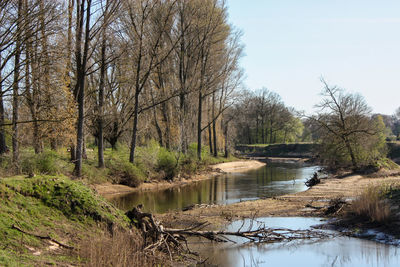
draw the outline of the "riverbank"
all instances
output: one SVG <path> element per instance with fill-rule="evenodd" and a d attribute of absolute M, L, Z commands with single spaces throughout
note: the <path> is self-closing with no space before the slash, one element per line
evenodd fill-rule
<path fill-rule="evenodd" d="M 210 179 L 221 174 L 226 173 L 244 172 L 252 169 L 256 169 L 264 166 L 267 164 L 256 160 L 242 160 L 238 161 L 220 163 L 215 165 L 211 165 L 207 170 L 193 176 L 189 178 L 182 177 L 178 177 L 171 181 L 160 181 L 156 180 L 144 183 L 135 188 L 123 185 L 117 184 L 105 183 L 96 185 L 92 185 L 92 188 L 99 194 L 107 198 L 111 198 L 120 195 L 136 192 L 149 191 L 154 191 L 166 189 L 176 187 L 184 186 L 191 183 L 203 180 Z"/>
<path fill-rule="evenodd" d="M 113 239 L 114 245 L 120 245 L 119 241 L 141 243 L 141 236 L 136 229 L 130 229 L 128 219 L 124 214 L 102 198 L 95 194 L 80 181 L 73 181 L 64 176 L 37 176 L 29 179 L 23 176 L 12 177 L 0 179 L 0 266 L 85 266 L 89 263 L 93 266 L 111 266 L 110 261 L 118 263 L 117 256 L 124 260 L 124 256 L 131 255 L 132 266 L 137 266 L 137 259 L 145 261 L 147 257 L 141 256 L 142 251 L 139 246 L 129 246 L 129 251 L 112 252 L 108 247 L 106 252 L 104 248 L 109 241 L 111 233 L 115 236 L 119 233 L 124 234 L 125 240 Z"/>
<path fill-rule="evenodd" d="M 380 185 L 384 183 L 400 183 L 400 177 L 385 177 L 371 178 L 359 175 L 353 175 L 345 178 L 336 178 L 322 179 L 320 183 L 305 191 L 293 194 L 290 194 L 277 197 L 237 203 L 230 205 L 218 205 L 200 206 L 187 211 L 180 211 L 163 214 L 157 216 L 163 223 L 169 226 L 180 227 L 185 227 L 194 223 L 206 221 L 217 227 L 238 219 L 258 217 L 267 217 L 271 216 L 276 217 L 325 217 L 324 211 L 323 207 L 327 206 L 330 200 L 340 198 L 349 201 L 353 200 L 363 192 L 368 187 Z"/>

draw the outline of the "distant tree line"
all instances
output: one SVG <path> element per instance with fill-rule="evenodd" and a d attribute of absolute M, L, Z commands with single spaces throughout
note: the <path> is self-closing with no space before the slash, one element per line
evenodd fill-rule
<path fill-rule="evenodd" d="M 305 141 L 311 141 L 311 139 L 303 135 L 304 126 L 300 118 L 296 115 L 296 111 L 292 108 L 286 106 L 279 95 L 265 88 L 255 91 L 243 91 L 240 99 L 235 106 L 235 110 L 230 111 L 236 114 L 234 123 L 236 131 L 236 142 L 243 144 L 266 144 Z"/>

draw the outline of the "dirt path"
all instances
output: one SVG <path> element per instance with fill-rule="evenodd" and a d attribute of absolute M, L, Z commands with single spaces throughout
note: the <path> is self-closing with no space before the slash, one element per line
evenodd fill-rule
<path fill-rule="evenodd" d="M 243 160 L 231 162 L 222 163 L 210 166 L 211 170 L 200 174 L 195 175 L 189 179 L 181 178 L 177 178 L 173 181 L 153 181 L 149 183 L 142 183 L 139 187 L 135 188 L 123 185 L 107 183 L 97 185 L 93 185 L 93 188 L 101 195 L 107 198 L 114 197 L 115 195 L 126 194 L 134 192 L 147 191 L 153 191 L 182 186 L 198 181 L 209 179 L 222 174 L 222 173 L 226 173 L 243 172 L 252 169 L 256 169 L 266 165 L 265 163 L 255 160 Z"/>
<path fill-rule="evenodd" d="M 318 210 L 306 207 L 307 204 L 317 207 L 325 206 L 329 200 L 337 197 L 348 198 L 354 198 L 360 194 L 364 189 L 371 185 L 386 183 L 400 182 L 400 177 L 378 178 L 367 178 L 359 175 L 356 175 L 341 179 L 323 179 L 321 183 L 306 191 L 293 194 L 284 195 L 279 197 L 242 202 L 230 205 L 221 205 L 201 206 L 185 212 L 176 212 L 157 216 L 166 224 L 177 226 L 177 221 L 182 226 L 190 225 L 191 223 L 201 221 L 207 221 L 215 225 L 219 225 L 235 219 L 246 217 L 256 217 L 277 216 L 281 217 L 292 216 L 321 216 Z"/>

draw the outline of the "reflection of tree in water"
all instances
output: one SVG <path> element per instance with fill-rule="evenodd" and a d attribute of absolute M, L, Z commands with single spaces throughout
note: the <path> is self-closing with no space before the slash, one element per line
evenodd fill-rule
<path fill-rule="evenodd" d="M 219 177 L 194 183 L 183 187 L 151 192 L 140 192 L 122 196 L 112 200 L 114 204 L 124 210 L 129 210 L 133 207 L 139 204 L 143 204 L 145 211 L 154 212 L 164 212 L 169 210 L 180 209 L 195 204 L 228 204 L 245 200 L 274 196 L 303 190 L 303 183 L 285 183 L 285 181 L 291 181 L 295 178 L 305 178 L 303 176 L 313 172 L 318 167 L 306 168 L 297 166 L 293 167 L 289 165 L 275 164 L 269 164 L 266 167 L 240 174 L 226 174 Z"/>

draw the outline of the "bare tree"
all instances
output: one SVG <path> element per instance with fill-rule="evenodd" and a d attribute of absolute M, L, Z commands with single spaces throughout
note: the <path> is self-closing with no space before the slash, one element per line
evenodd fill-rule
<path fill-rule="evenodd" d="M 372 160 L 376 160 L 384 156 L 384 137 L 382 143 L 382 137 L 381 133 L 383 130 L 381 124 L 371 119 L 371 109 L 366 103 L 363 97 L 358 94 L 343 93 L 343 91 L 335 86 L 331 87 L 322 79 L 320 80 L 324 83 L 323 99 L 320 104 L 316 105 L 319 110 L 318 115 L 311 117 L 320 127 L 323 149 L 329 154 L 324 157 L 329 157 L 339 164 L 345 162 L 349 157 L 353 169 L 357 169 L 362 165 L 368 164 Z"/>
<path fill-rule="evenodd" d="M 83 131 L 84 125 L 84 110 L 85 88 L 85 79 L 86 75 L 89 49 L 90 35 L 91 10 L 92 0 L 76 0 L 76 38 L 75 42 L 76 78 L 76 84 L 74 90 L 74 95 L 78 105 L 77 137 L 76 148 L 76 154 L 74 174 L 79 177 L 81 175 L 82 163 L 83 141 L 84 135 Z M 82 49 L 82 44 L 83 46 L 83 52 Z"/>
<path fill-rule="evenodd" d="M 147 85 L 150 76 L 157 66 L 158 66 L 167 59 L 169 55 L 173 50 L 174 44 L 172 44 L 170 49 L 160 52 L 159 48 L 164 35 L 171 22 L 175 1 L 167 1 L 163 2 L 151 0 L 141 0 L 139 1 L 126 1 L 124 7 L 127 12 L 123 20 L 125 27 L 125 35 L 131 49 L 130 54 L 132 61 L 133 88 L 134 94 L 134 100 L 133 122 L 129 161 L 134 164 L 137 136 L 140 99 L 141 94 Z M 154 20 L 157 23 L 153 24 Z"/>

